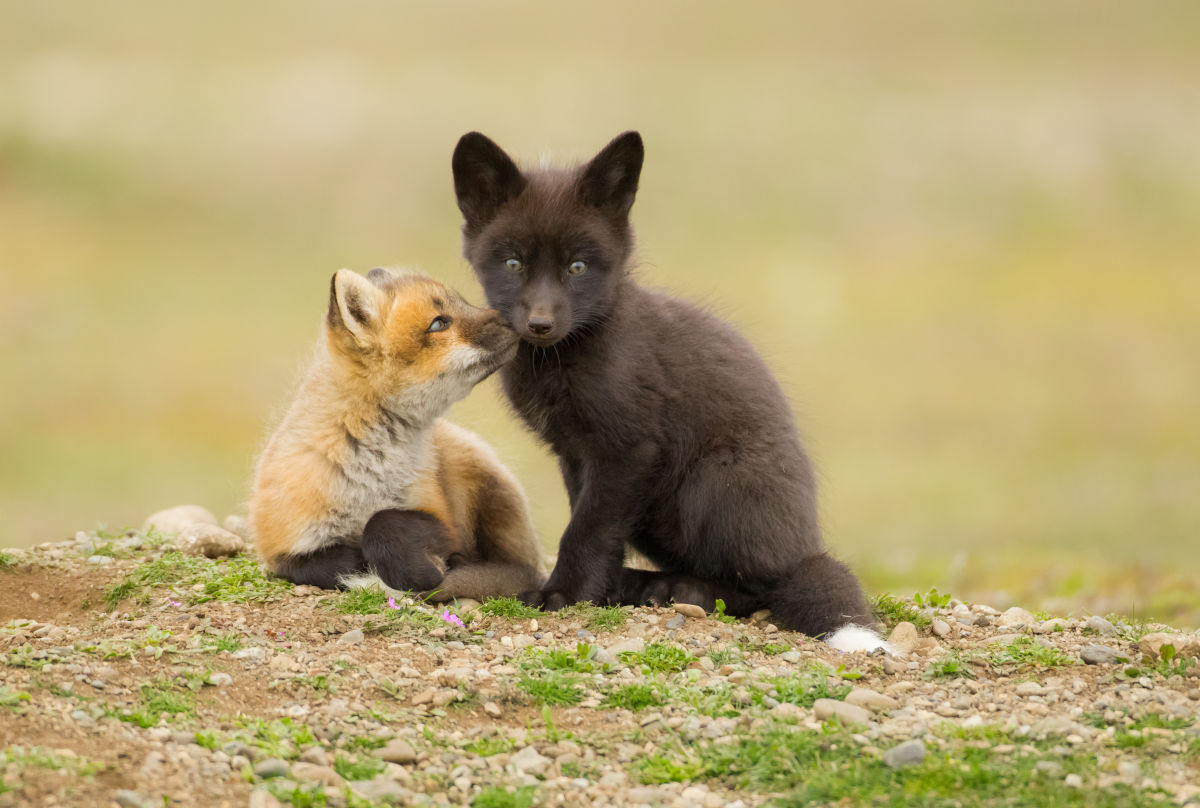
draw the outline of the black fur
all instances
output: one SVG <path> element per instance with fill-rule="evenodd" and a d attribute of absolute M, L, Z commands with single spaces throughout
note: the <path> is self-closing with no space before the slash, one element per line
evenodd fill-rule
<path fill-rule="evenodd" d="M 517 358 L 501 370 L 502 385 L 518 414 L 557 453 L 571 504 L 571 520 L 561 539 L 557 566 L 541 590 L 525 594 L 526 600 L 553 609 L 577 601 L 641 603 L 679 599 L 710 607 L 719 596 L 733 615 L 770 607 L 779 625 L 818 636 L 848 623 L 874 624 L 856 577 L 826 554 L 818 525 L 814 477 L 783 394 L 759 355 L 731 326 L 691 304 L 638 286 L 627 273 L 634 240 L 628 218 L 642 165 L 643 147 L 639 134 L 628 131 L 580 168 L 521 173 L 500 148 L 478 132 L 463 136 L 454 152 L 454 185 L 464 217 L 464 251 L 492 304 L 523 337 Z M 621 568 L 627 543 L 651 558 L 663 572 L 651 573 Z M 586 263 L 582 273 L 568 271 L 576 260 Z"/>
<path fill-rule="evenodd" d="M 373 570 L 389 586 L 398 590 L 427 591 L 435 589 L 443 580 L 445 565 L 433 560 L 443 553 L 447 542 L 443 526 L 433 515 L 424 512 L 391 509 L 377 512 L 365 525 L 361 545 L 335 544 L 312 553 L 281 556 L 276 563 L 276 573 L 297 584 L 308 584 L 328 589 L 343 588 L 341 577 Z"/>

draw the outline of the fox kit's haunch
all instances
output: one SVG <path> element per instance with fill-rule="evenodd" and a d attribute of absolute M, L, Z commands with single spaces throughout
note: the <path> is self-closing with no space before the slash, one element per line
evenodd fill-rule
<path fill-rule="evenodd" d="M 523 338 L 515 360 L 500 370 L 504 388 L 518 414 L 558 455 L 571 506 L 571 519 L 561 541 L 557 565 L 543 589 L 525 593 L 527 600 L 553 608 L 575 601 L 643 603 L 681 599 L 711 608 L 719 596 L 735 615 L 769 607 L 783 626 L 819 636 L 852 623 L 875 623 L 855 576 L 825 552 L 818 525 L 814 478 L 783 393 L 756 352 L 732 327 L 693 305 L 637 285 L 627 273 L 633 242 L 629 219 L 643 160 L 641 136 L 631 131 L 616 138 L 591 161 L 575 169 L 521 171 L 497 145 L 480 133 L 465 134 L 457 145 L 452 164 L 458 204 L 464 218 L 464 251 L 489 299 Z M 659 565 L 656 573 L 622 568 L 627 543 Z"/>
<path fill-rule="evenodd" d="M 513 356 L 518 339 L 495 312 L 468 305 L 458 293 L 425 276 L 374 269 L 365 277 L 344 269 L 333 276 L 322 342 L 292 405 L 258 461 L 251 515 L 259 551 L 271 569 L 295 582 L 333 588 L 370 572 L 391 588 L 433 593 L 435 599 L 504 595 L 539 585 L 540 558 L 523 492 L 514 477 L 480 438 L 439 418 L 451 405 Z"/>

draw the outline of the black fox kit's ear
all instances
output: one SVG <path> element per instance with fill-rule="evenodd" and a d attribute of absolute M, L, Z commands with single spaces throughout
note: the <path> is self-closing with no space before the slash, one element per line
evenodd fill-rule
<path fill-rule="evenodd" d="M 579 182 L 579 192 L 584 202 L 618 217 L 627 215 L 634 202 L 644 157 L 644 148 L 640 133 L 630 130 L 616 137 L 584 167 Z"/>
<path fill-rule="evenodd" d="M 327 319 L 330 327 L 336 330 L 345 329 L 360 343 L 364 342 L 376 328 L 383 298 L 383 294 L 379 287 L 359 274 L 347 269 L 340 269 L 332 276 Z"/>
<path fill-rule="evenodd" d="M 517 195 L 524 189 L 526 182 L 517 166 L 499 146 L 481 133 L 471 132 L 461 137 L 453 153 L 452 168 L 458 206 L 465 219 L 468 229 L 477 229 L 491 220 L 500 206 Z"/>

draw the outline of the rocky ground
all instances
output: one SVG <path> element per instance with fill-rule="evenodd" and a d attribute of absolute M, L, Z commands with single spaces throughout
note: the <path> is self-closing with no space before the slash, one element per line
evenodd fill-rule
<path fill-rule="evenodd" d="M 767 614 L 739 621 L 692 607 L 621 609 L 584 606 L 546 615 L 507 600 L 436 607 L 375 591 L 329 592 L 272 579 L 246 554 L 212 560 L 203 555 L 238 551 L 240 522 L 221 528 L 79 534 L 74 541 L 0 555 L 0 806 L 373 806 L 377 805 L 590 806 L 892 805 L 897 806 L 1200 806 L 1200 636 L 1116 618 L 1058 617 L 960 602 L 933 592 L 914 601 L 881 597 L 877 607 L 897 649 L 894 655 L 841 654 L 810 638 L 775 628 Z"/>

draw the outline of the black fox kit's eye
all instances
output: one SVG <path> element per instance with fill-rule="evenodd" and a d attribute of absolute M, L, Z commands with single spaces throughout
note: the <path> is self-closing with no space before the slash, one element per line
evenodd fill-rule
<path fill-rule="evenodd" d="M 515 258 L 510 258 L 506 260 L 505 264 L 508 269 L 514 272 L 519 272 L 523 269 L 522 262 Z"/>
<path fill-rule="evenodd" d="M 427 332 L 435 332 L 442 331 L 448 328 L 451 321 L 450 318 L 443 316 L 437 316 L 431 323 L 427 329 Z"/>
<path fill-rule="evenodd" d="M 572 275 L 579 275 L 586 271 L 588 265 L 584 262 L 578 260 L 571 263 L 568 268 L 568 273 Z"/>

